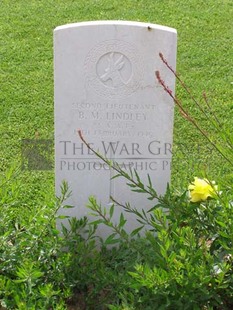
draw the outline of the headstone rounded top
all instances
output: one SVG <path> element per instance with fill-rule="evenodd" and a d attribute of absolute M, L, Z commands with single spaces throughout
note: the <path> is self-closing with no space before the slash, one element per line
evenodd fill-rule
<path fill-rule="evenodd" d="M 161 60 L 158 54 L 162 53 L 171 67 L 175 69 L 176 61 L 176 47 L 177 35 L 175 29 L 155 24 L 129 21 L 94 21 L 69 24 L 57 27 L 54 33 L 54 67 L 55 89 L 55 121 L 56 183 L 57 195 L 60 196 L 60 187 L 62 180 L 66 180 L 73 194 L 66 203 L 76 207 L 72 209 L 67 209 L 66 214 L 79 218 L 88 214 L 85 206 L 88 201 L 89 196 L 96 196 L 106 210 L 112 205 L 111 196 L 118 201 L 129 201 L 136 209 L 152 207 L 144 195 L 142 196 L 130 191 L 123 178 L 113 178 L 116 174 L 111 164 L 110 168 L 91 151 L 77 135 L 77 131 L 81 131 L 84 138 L 95 150 L 119 166 L 128 173 L 132 171 L 137 171 L 143 183 L 148 184 L 148 174 L 150 174 L 151 181 L 159 195 L 164 193 L 170 178 L 170 166 L 172 154 L 173 100 L 163 90 L 155 78 L 155 72 L 159 71 L 169 89 L 174 93 L 175 89 L 175 78 Z M 137 222 L 127 213 L 127 225 L 124 229 L 130 231 L 137 227 Z M 107 236 L 108 232 L 103 227 L 98 233 L 102 237 Z M 119 215 L 116 211 L 114 222 L 118 222 Z"/>
<path fill-rule="evenodd" d="M 148 28 L 148 30 L 152 30 L 154 29 L 164 31 L 169 31 L 175 33 L 177 33 L 176 29 L 174 28 L 169 27 L 161 25 L 150 23 L 141 22 L 135 21 L 112 20 L 100 20 L 96 21 L 86 21 L 74 23 L 63 25 L 56 27 L 54 31 L 56 31 L 68 29 L 78 27 L 95 26 L 104 26 L 108 25 L 113 26 L 130 26 Z"/>

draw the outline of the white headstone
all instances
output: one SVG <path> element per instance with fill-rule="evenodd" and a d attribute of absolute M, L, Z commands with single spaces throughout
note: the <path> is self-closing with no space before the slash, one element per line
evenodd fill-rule
<path fill-rule="evenodd" d="M 60 187 L 63 180 L 68 182 L 72 195 L 67 203 L 76 207 L 72 209 L 66 209 L 66 214 L 79 218 L 88 215 L 89 211 L 86 207 L 90 195 L 94 195 L 101 204 L 106 207 L 111 206 L 110 195 L 121 203 L 130 202 L 133 207 L 147 210 L 152 206 L 145 195 L 131 192 L 123 178 L 111 179 L 115 172 L 89 151 L 77 134 L 77 130 L 81 130 L 86 141 L 96 150 L 108 158 L 118 162 L 125 169 L 131 168 L 136 170 L 146 184 L 148 173 L 158 194 L 163 194 L 170 179 L 171 148 L 173 133 L 173 102 L 160 86 L 155 77 L 155 71 L 160 71 L 161 75 L 170 89 L 174 92 L 175 78 L 158 57 L 161 52 L 175 70 L 176 62 L 176 30 L 171 28 L 147 23 L 116 21 L 97 21 L 95 22 L 84 22 L 57 27 L 54 32 L 55 92 L 55 122 L 56 194 L 60 195 Z M 129 214 L 126 228 L 129 232 L 136 228 L 139 224 Z M 108 231 L 105 227 L 101 227 L 99 234 L 105 238 Z M 122 210 L 116 208 L 115 217 L 118 218 Z"/>

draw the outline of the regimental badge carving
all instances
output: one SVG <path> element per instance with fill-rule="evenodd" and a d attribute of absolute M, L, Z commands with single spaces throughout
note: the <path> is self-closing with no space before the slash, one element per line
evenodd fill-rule
<path fill-rule="evenodd" d="M 91 88 L 100 95 L 111 99 L 126 97 L 133 93 L 141 86 L 143 77 L 143 70 L 142 59 L 136 48 L 129 43 L 117 40 L 111 40 L 102 42 L 93 48 L 88 54 L 86 58 L 84 67 L 86 76 L 85 81 L 86 91 Z"/>
<path fill-rule="evenodd" d="M 130 62 L 128 58 L 124 55 L 120 53 L 115 52 L 111 52 L 106 54 L 101 57 L 97 64 L 97 74 L 102 82 L 108 87 L 114 88 L 118 88 L 128 84 L 130 80 L 132 77 L 132 67 Z"/>

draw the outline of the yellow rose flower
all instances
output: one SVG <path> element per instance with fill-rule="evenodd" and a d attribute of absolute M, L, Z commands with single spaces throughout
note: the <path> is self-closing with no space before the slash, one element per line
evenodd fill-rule
<path fill-rule="evenodd" d="M 207 179 L 202 179 L 195 177 L 194 180 L 195 181 L 191 183 L 188 188 L 190 192 L 191 202 L 195 202 L 206 201 L 208 197 L 214 197 L 216 196 L 217 186 L 212 184 L 214 184 L 214 182 L 213 181 L 211 185 Z"/>

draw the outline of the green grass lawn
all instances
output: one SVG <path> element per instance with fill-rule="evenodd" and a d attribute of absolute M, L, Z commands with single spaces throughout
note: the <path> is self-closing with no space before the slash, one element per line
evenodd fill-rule
<path fill-rule="evenodd" d="M 162 208 L 169 208 L 168 216 L 158 209 L 150 214 L 149 224 L 157 234 L 148 234 L 146 239 L 140 238 L 131 241 L 126 237 L 121 225 L 122 219 L 114 231 L 119 238 L 119 248 L 108 250 L 104 247 L 97 251 L 91 239 L 83 240 L 79 232 L 86 228 L 84 220 L 72 220 L 71 230 L 60 233 L 56 230 L 57 210 L 63 203 L 62 199 L 54 201 L 54 173 L 52 169 L 45 171 L 21 170 L 21 145 L 23 139 L 48 139 L 53 141 L 54 136 L 53 93 L 53 31 L 55 27 L 69 23 L 94 20 L 124 20 L 148 22 L 177 28 L 178 40 L 177 70 L 207 112 L 202 96 L 204 90 L 207 95 L 212 109 L 232 137 L 233 113 L 233 81 L 232 70 L 233 4 L 231 0 L 59 0 L 1 0 L 0 5 L 0 135 L 0 266 L 0 309 L 52 309 L 56 310 L 109 309 L 115 310 L 138 309 L 199 309 L 199 305 L 203 305 L 202 309 L 233 309 L 232 282 L 232 180 L 224 187 L 221 182 L 219 196 L 204 202 L 191 203 L 188 195 L 173 195 L 173 190 L 160 200 Z M 176 107 L 174 129 L 174 151 L 172 173 L 172 187 L 186 189 L 191 179 L 203 171 L 216 180 L 231 173 L 232 166 L 215 153 L 193 126 L 182 117 Z M 181 86 L 177 84 L 176 93 L 193 116 L 204 125 L 204 131 L 211 131 L 208 120 L 198 110 Z M 92 198 L 91 212 L 102 214 L 95 204 Z M 109 219 L 104 214 L 99 222 L 109 224 Z M 153 190 L 148 198 L 155 198 Z M 51 149 L 51 161 L 55 157 Z"/>
<path fill-rule="evenodd" d="M 232 124 L 233 111 L 232 94 L 233 83 L 232 68 L 232 41 L 233 28 L 232 24 L 233 2 L 229 0 L 190 0 L 186 1 L 138 0 L 70 0 L 64 1 L 38 0 L 2 0 L 0 4 L 0 35 L 1 39 L 0 54 L 1 67 L 0 72 L 0 113 L 1 117 L 0 130 L 1 135 L 0 154 L 0 171 L 4 171 L 14 163 L 19 165 L 21 160 L 21 140 L 35 138 L 35 131 L 40 139 L 53 139 L 54 132 L 53 113 L 53 30 L 56 26 L 74 22 L 94 20 L 127 20 L 149 22 L 168 26 L 176 28 L 178 33 L 178 45 L 177 70 L 192 90 L 197 98 L 201 99 L 203 90 L 205 90 L 215 112 L 229 128 Z M 212 175 L 227 172 L 227 167 L 223 166 L 221 160 L 218 156 L 210 154 L 203 139 L 180 115 L 176 113 L 174 129 L 174 141 L 176 145 L 185 145 L 185 156 L 178 150 L 174 155 L 173 171 L 172 178 L 174 186 L 186 182 L 201 169 L 210 167 Z M 53 193 L 54 171 L 23 171 L 21 176 L 28 198 L 35 197 L 44 197 L 44 193 Z M 196 113 L 196 109 L 181 88 L 177 85 L 177 95 L 182 99 L 185 106 L 189 107 L 191 112 Z"/>

